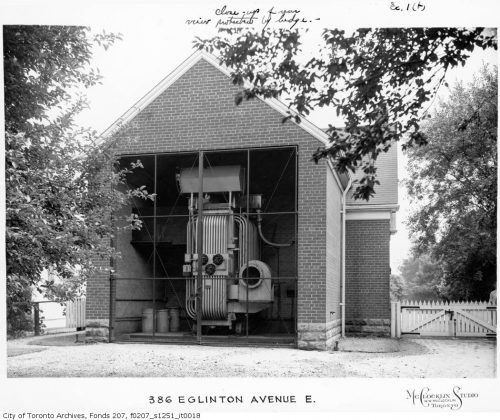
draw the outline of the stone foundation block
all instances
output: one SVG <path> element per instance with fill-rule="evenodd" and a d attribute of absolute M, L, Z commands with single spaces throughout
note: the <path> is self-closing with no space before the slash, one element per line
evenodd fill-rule
<path fill-rule="evenodd" d="M 325 341 L 303 341 L 299 340 L 298 343 L 298 348 L 304 350 L 319 350 L 323 351 L 327 350 L 326 343 Z"/>
<path fill-rule="evenodd" d="M 352 335 L 375 336 L 390 336 L 390 319 L 350 319 L 346 321 L 346 334 Z"/>
<path fill-rule="evenodd" d="M 92 342 L 109 342 L 109 320 L 87 320 L 86 327 L 85 341 Z"/>
<path fill-rule="evenodd" d="M 326 331 L 326 324 L 322 323 L 298 323 L 297 329 L 298 328 L 299 333 L 303 331 L 305 332 L 322 331 Z"/>
<path fill-rule="evenodd" d="M 298 325 L 298 348 L 306 350 L 326 350 L 334 348 L 340 336 L 341 326 L 341 320 L 336 319 L 326 323 L 312 323 L 308 324 L 302 323 Z"/>

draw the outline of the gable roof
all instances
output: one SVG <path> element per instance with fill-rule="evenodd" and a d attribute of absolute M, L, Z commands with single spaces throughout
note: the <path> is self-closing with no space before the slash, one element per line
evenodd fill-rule
<path fill-rule="evenodd" d="M 132 120 L 138 114 L 159 96 L 200 60 L 204 60 L 229 77 L 232 73 L 228 68 L 222 65 L 216 56 L 203 50 L 198 50 L 190 56 L 138 101 L 99 136 L 99 144 L 102 144 L 120 128 Z M 291 121 L 310 134 L 326 146 L 329 146 L 329 136 L 321 129 L 300 115 L 301 123 L 297 123 L 293 118 Z M 294 116 L 299 114 L 277 99 L 273 98 L 263 98 L 258 96 L 258 99 L 264 102 L 284 116 L 292 115 Z M 247 81 L 245 87 L 251 86 Z"/>
<path fill-rule="evenodd" d="M 230 69 L 220 63 L 219 58 L 214 55 L 203 50 L 197 50 L 141 98 L 100 135 L 98 141 L 98 145 L 102 146 L 124 125 L 128 123 L 172 85 L 191 68 L 202 59 L 230 78 L 231 74 Z M 328 147 L 330 143 L 328 134 L 298 113 L 276 98 L 263 98 L 257 95 L 257 98 L 271 107 L 284 116 L 300 116 L 300 123 L 298 123 L 292 118 L 290 121 L 301 128 L 323 144 L 324 146 Z M 338 183 L 345 189 L 348 185 L 348 180 L 352 178 L 352 173 L 340 174 L 333 168 L 333 160 L 330 156 L 328 159 L 328 165 Z M 251 84 L 245 80 L 244 87 L 251 87 Z"/>

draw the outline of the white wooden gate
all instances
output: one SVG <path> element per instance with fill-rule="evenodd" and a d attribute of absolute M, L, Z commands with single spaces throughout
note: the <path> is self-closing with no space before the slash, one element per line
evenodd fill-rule
<path fill-rule="evenodd" d="M 397 337 L 404 335 L 437 336 L 460 337 L 487 337 L 496 336 L 497 317 L 496 312 L 496 307 L 484 302 L 414 302 L 405 301 L 392 303 L 392 336 Z"/>

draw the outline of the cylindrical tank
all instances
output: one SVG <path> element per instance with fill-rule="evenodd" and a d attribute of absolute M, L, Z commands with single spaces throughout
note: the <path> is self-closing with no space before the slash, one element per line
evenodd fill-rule
<path fill-rule="evenodd" d="M 142 312 L 142 332 L 147 333 L 152 333 L 153 331 L 153 308 L 144 308 Z"/>
<path fill-rule="evenodd" d="M 170 330 L 171 332 L 175 332 L 179 331 L 179 308 L 175 307 L 171 308 L 169 308 L 170 326 Z"/>
<path fill-rule="evenodd" d="M 157 316 L 156 331 L 159 333 L 165 333 L 169 331 L 169 322 L 168 309 L 162 309 L 157 311 Z"/>

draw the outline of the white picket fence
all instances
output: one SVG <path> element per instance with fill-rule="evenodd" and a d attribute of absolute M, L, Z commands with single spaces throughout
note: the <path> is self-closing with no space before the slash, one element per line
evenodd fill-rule
<path fill-rule="evenodd" d="M 436 336 L 461 337 L 487 337 L 496 336 L 497 321 L 496 306 L 485 302 L 437 302 L 405 301 L 391 303 L 391 336 L 398 337 L 405 335 Z"/>
<path fill-rule="evenodd" d="M 66 327 L 69 328 L 83 329 L 86 325 L 86 298 L 82 297 L 83 298 L 77 298 L 73 301 L 66 302 Z"/>

